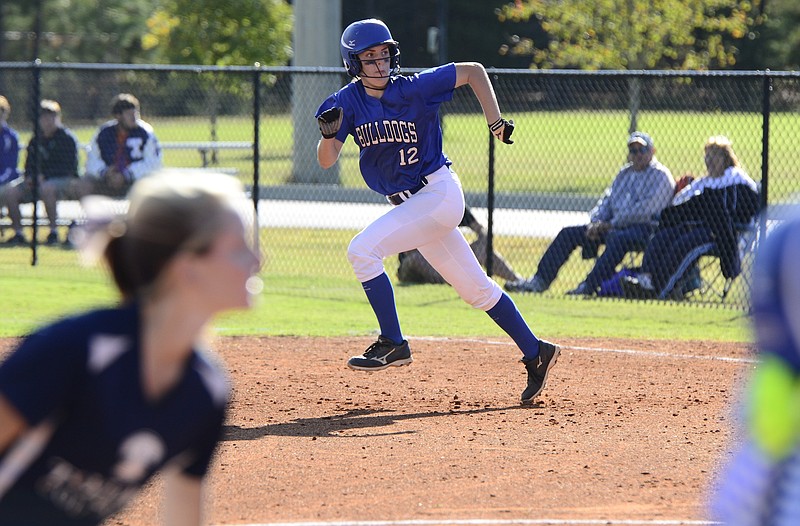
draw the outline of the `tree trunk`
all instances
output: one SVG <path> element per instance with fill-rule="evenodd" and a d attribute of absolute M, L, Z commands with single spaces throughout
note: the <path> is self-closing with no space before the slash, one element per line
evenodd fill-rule
<path fill-rule="evenodd" d="M 641 104 L 641 78 L 637 77 L 631 77 L 629 80 L 629 106 L 630 118 L 629 133 L 632 133 L 638 129 L 638 115 Z"/>

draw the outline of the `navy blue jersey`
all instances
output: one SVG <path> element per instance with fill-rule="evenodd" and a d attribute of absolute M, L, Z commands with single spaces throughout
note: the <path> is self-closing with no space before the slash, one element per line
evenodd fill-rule
<path fill-rule="evenodd" d="M 40 137 L 38 150 L 39 158 L 39 173 L 43 175 L 46 180 L 64 177 L 78 177 L 78 140 L 71 131 L 60 126 L 51 137 Z M 28 145 L 25 166 L 25 172 L 29 177 L 36 173 L 35 158 L 34 154 L 37 143 L 33 138 Z"/>
<path fill-rule="evenodd" d="M 19 138 L 17 132 L 8 126 L 4 124 L 0 128 L 0 185 L 5 184 L 17 178 L 19 174 L 17 169 L 19 154 Z"/>
<path fill-rule="evenodd" d="M 142 388 L 139 307 L 135 305 L 95 311 L 58 322 L 26 338 L 20 346 L 0 367 L 0 391 L 30 424 L 30 429 L 0 456 L 0 524 L 97 524 L 123 506 L 155 472 L 169 462 L 187 475 L 201 477 L 206 473 L 220 435 L 230 391 L 227 375 L 202 352 L 193 352 L 178 383 L 158 401 L 147 400 Z"/>
<path fill-rule="evenodd" d="M 327 98 L 317 111 L 317 117 L 324 111 L 333 107 L 341 107 L 343 111 L 342 124 L 335 138 L 343 142 L 351 135 L 360 149 L 360 169 L 367 186 L 380 194 L 388 195 L 413 188 L 419 184 L 421 177 L 432 173 L 450 162 L 442 150 L 442 134 L 438 110 L 441 103 L 451 100 L 456 82 L 456 65 L 451 63 L 426 70 L 412 76 L 395 76 L 390 79 L 380 99 L 368 96 L 361 81 L 352 82 Z"/>

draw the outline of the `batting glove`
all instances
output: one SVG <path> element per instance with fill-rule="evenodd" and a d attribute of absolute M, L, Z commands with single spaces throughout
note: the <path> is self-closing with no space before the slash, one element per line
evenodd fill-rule
<path fill-rule="evenodd" d="M 501 117 L 493 123 L 488 125 L 491 132 L 497 139 L 507 144 L 513 144 L 513 142 L 510 138 L 514 130 L 515 126 L 513 120 L 506 120 Z"/>
<path fill-rule="evenodd" d="M 342 122 L 343 113 L 341 107 L 333 107 L 321 113 L 317 119 L 320 131 L 322 135 L 325 139 L 330 139 L 335 137 L 339 130 Z"/>

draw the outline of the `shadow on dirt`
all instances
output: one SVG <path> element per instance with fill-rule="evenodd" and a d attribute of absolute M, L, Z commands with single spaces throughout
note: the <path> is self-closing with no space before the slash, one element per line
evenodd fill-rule
<path fill-rule="evenodd" d="M 386 428 L 400 421 L 406 420 L 488 413 L 505 411 L 534 409 L 541 406 L 537 404 L 526 406 L 517 405 L 506 407 L 487 407 L 476 409 L 455 409 L 447 411 L 435 411 L 403 414 L 388 410 L 373 410 L 369 409 L 349 411 L 340 415 L 324 416 L 315 418 L 299 419 L 284 423 L 269 424 L 257 427 L 244 427 L 237 425 L 224 425 L 222 440 L 234 441 L 239 440 L 254 440 L 267 436 L 330 437 L 348 438 L 353 437 L 413 434 L 415 431 L 379 432 L 380 428 Z M 358 429 L 374 431 L 357 435 L 353 433 L 340 434 L 344 432 Z"/>

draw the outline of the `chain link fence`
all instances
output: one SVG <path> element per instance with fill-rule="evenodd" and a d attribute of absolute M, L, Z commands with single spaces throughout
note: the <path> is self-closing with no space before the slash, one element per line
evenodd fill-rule
<path fill-rule="evenodd" d="M 800 72 L 613 72 L 490 70 L 503 114 L 516 122 L 513 146 L 491 141 L 479 104 L 468 88 L 460 88 L 441 111 L 445 150 L 461 179 L 471 212 L 488 230 L 488 243 L 520 277 L 533 276 L 544 250 L 563 227 L 588 223 L 589 213 L 627 159 L 627 137 L 632 130 L 646 131 L 655 140 L 656 156 L 675 176 L 705 174 L 703 145 L 710 136 L 728 136 L 745 171 L 760 185 L 762 213 L 757 224 L 742 236 L 742 274 L 732 280 L 720 279 L 719 265 L 712 256 L 702 258 L 698 285 L 677 299 L 707 305 L 747 308 L 751 256 L 758 240 L 796 198 L 800 132 Z M 132 93 L 140 100 L 142 118 L 154 126 L 167 167 L 214 170 L 238 175 L 251 191 L 259 222 L 259 239 L 266 263 L 264 272 L 288 292 L 327 295 L 344 288 L 360 295 L 345 256 L 348 239 L 391 205 L 365 187 L 358 170 L 358 149 L 349 140 L 337 165 L 326 171 L 317 166 L 315 152 L 319 134 L 313 114 L 324 98 L 349 80 L 339 68 L 145 66 L 0 63 L 0 91 L 13 105 L 9 123 L 21 136 L 20 168 L 24 162 L 24 148 L 33 133 L 39 99 L 56 99 L 62 106 L 64 124 L 86 145 L 100 124 L 110 119 L 110 101 L 117 93 Z M 43 267 L 68 264 L 52 248 L 35 246 L 31 248 L 0 248 L 0 268 L 34 264 Z M 578 249 L 572 254 L 545 295 L 560 296 L 582 281 L 594 263 Z M 58 203 L 63 225 L 82 218 L 79 203 Z M 44 209 L 23 205 L 25 217 L 44 219 Z M 621 266 L 637 267 L 643 254 L 630 253 Z M 309 285 L 309 276 L 328 276 L 329 286 Z M 8 237 L 8 217 L 0 210 L 0 235 Z M 394 280 L 399 261 L 394 257 L 386 261 L 387 271 Z M 491 256 L 486 265 L 492 274 L 497 263 Z M 442 297 L 455 294 L 442 284 Z"/>

